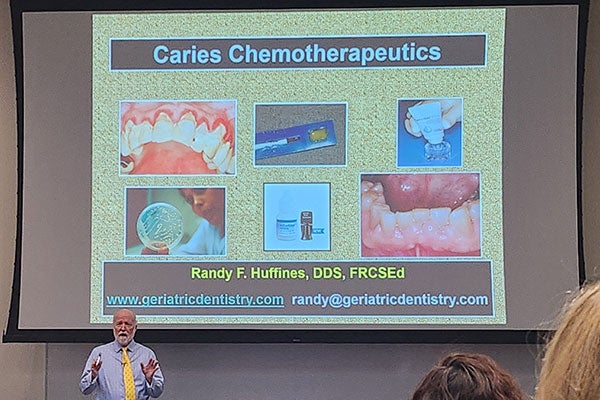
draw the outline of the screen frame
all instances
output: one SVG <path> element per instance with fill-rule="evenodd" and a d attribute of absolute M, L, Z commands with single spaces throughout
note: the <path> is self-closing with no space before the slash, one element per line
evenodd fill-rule
<path fill-rule="evenodd" d="M 189 0 L 179 1 L 175 5 L 165 1 L 155 0 L 139 4 L 126 4 L 112 0 L 101 2 L 54 1 L 50 4 L 43 1 L 26 1 L 10 0 L 11 8 L 17 106 L 17 163 L 18 167 L 17 190 L 18 195 L 14 273 L 8 323 L 3 336 L 3 342 L 93 343 L 111 340 L 112 334 L 104 327 L 85 329 L 19 329 L 19 307 L 21 276 L 23 206 L 24 80 L 22 19 L 24 12 L 62 11 L 117 12 L 157 11 L 262 10 L 293 9 L 354 9 L 427 7 L 432 8 L 513 6 L 526 5 L 577 5 L 579 11 L 577 61 L 576 106 L 576 144 L 578 263 L 580 286 L 585 280 L 585 270 L 583 252 L 582 209 L 582 131 L 584 60 L 589 7 L 589 0 L 571 1 L 544 1 L 436 0 L 426 3 L 416 0 L 371 0 L 364 2 L 334 0 L 326 4 L 313 0 L 286 0 L 282 2 L 259 2 L 255 0 L 230 1 L 220 0 L 212 2 L 211 6 L 203 6 Z M 472 343 L 525 344 L 542 342 L 552 331 L 542 330 L 422 329 L 399 330 L 379 329 L 353 329 L 349 330 L 327 329 L 302 330 L 290 329 L 162 329 L 146 328 L 142 326 L 137 335 L 139 340 L 144 342 L 187 343 Z"/>

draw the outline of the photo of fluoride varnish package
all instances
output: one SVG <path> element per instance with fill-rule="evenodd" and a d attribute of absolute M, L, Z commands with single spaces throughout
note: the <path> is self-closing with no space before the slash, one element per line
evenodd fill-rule
<path fill-rule="evenodd" d="M 282 155 L 289 154 L 330 146 L 336 145 L 337 141 L 335 133 L 333 120 L 326 120 L 275 130 L 268 130 L 256 133 L 255 138 L 255 159 L 258 160 Z"/>

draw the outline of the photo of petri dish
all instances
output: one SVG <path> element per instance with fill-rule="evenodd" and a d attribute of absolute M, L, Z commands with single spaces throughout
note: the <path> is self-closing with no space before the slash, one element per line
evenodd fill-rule
<path fill-rule="evenodd" d="M 157 202 L 149 205 L 140 212 L 136 225 L 138 237 L 144 245 L 150 249 L 157 251 L 163 248 L 172 248 L 178 245 L 183 236 L 183 218 L 181 212 L 174 206 L 170 204 L 161 202 Z"/>

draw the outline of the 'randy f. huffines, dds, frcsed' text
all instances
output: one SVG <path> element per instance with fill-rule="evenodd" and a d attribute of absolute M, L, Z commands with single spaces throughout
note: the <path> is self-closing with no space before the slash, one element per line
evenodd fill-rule
<path fill-rule="evenodd" d="M 358 266 L 354 265 L 346 267 L 325 265 L 323 266 L 313 266 L 306 269 L 302 268 L 286 268 L 279 266 L 262 267 L 260 266 L 241 266 L 229 267 L 223 266 L 216 268 L 205 268 L 193 265 L 190 269 L 190 278 L 193 280 L 220 280 L 228 282 L 234 279 L 241 280 L 245 279 L 258 280 L 344 280 L 348 279 L 371 280 L 405 279 L 405 267 L 392 265 L 366 266 Z"/>

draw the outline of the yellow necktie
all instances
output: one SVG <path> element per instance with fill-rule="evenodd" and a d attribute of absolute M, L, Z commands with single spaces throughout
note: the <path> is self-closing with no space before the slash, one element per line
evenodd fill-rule
<path fill-rule="evenodd" d="M 131 364 L 129 357 L 127 353 L 127 348 L 123 346 L 122 351 L 122 357 L 123 371 L 125 391 L 125 400 L 136 400 L 135 390 L 135 386 Z"/>

